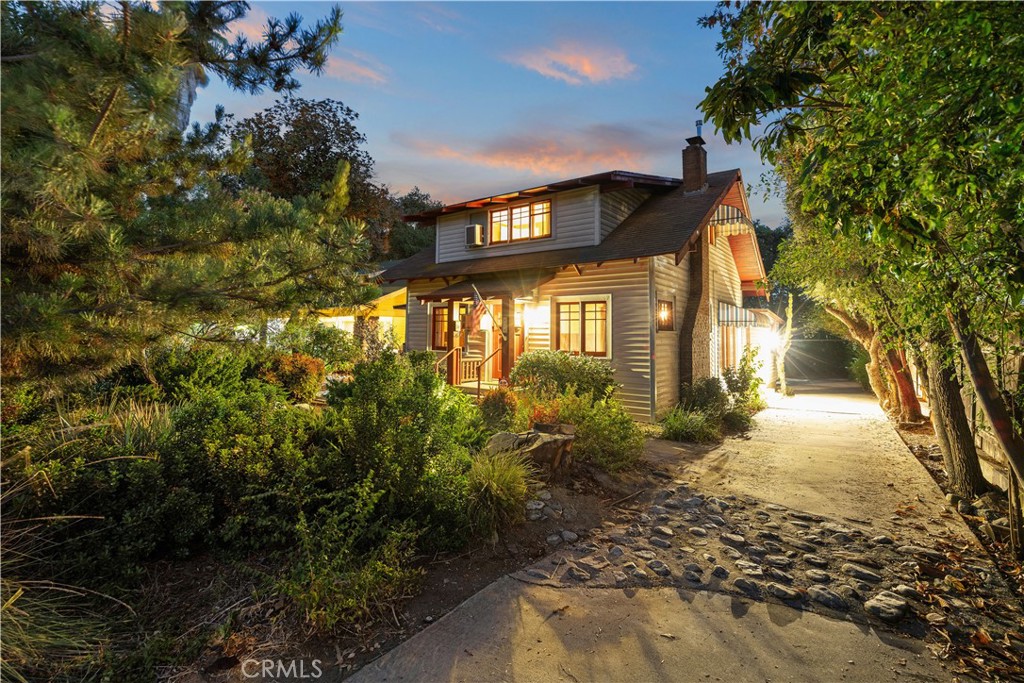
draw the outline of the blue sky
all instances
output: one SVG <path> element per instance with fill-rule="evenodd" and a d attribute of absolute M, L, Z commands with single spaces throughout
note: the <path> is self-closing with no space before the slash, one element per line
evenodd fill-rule
<path fill-rule="evenodd" d="M 528 2 L 516 3 L 342 2 L 345 30 L 322 75 L 300 74 L 300 97 L 338 99 L 359 113 L 358 127 L 367 137 L 366 149 L 376 161 L 377 179 L 400 194 L 415 186 L 446 202 L 454 202 L 613 169 L 679 177 L 684 139 L 694 134 L 704 88 L 714 82 L 723 70 L 715 48 L 717 33 L 697 27 L 697 19 L 711 9 L 711 3 Z M 217 103 L 241 118 L 272 104 L 276 96 L 269 92 L 255 97 L 230 91 L 222 82 L 212 81 L 199 95 L 192 111 L 194 120 L 210 120 Z M 710 125 L 705 127 L 710 171 L 740 167 L 748 184 L 757 184 L 765 168 L 749 144 L 726 146 Z M 332 3 L 256 2 L 238 30 L 257 37 L 267 18 L 297 13 L 309 21 L 327 13 Z M 784 214 L 780 201 L 755 188 L 750 197 L 753 217 L 777 227 Z"/>

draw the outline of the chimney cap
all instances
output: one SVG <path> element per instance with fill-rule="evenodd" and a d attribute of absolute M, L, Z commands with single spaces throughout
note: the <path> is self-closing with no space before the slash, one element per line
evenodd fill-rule
<path fill-rule="evenodd" d="M 687 138 L 686 141 L 689 145 L 702 145 L 706 144 L 705 140 L 699 135 L 693 137 Z"/>

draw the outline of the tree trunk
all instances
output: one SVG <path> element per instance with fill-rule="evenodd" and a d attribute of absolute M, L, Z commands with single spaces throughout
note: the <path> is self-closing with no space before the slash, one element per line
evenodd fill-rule
<path fill-rule="evenodd" d="M 892 375 L 896 389 L 901 418 L 902 422 L 919 422 L 923 420 L 921 408 L 909 370 L 898 350 L 890 348 L 885 351 L 885 358 Z"/>
<path fill-rule="evenodd" d="M 887 410 L 887 405 L 889 401 L 889 392 L 882 373 L 880 361 L 881 353 L 881 342 L 876 330 L 867 322 L 833 305 L 826 305 L 825 310 L 834 317 L 845 325 L 852 338 L 860 344 L 868 354 L 869 358 L 866 368 L 870 386 L 883 410 Z"/>
<path fill-rule="evenodd" d="M 969 318 L 963 308 L 957 308 L 955 315 L 947 308 L 947 316 L 953 332 L 961 346 L 961 353 L 979 403 L 1009 464 L 1014 483 L 1010 488 L 1017 494 L 1011 504 L 1019 503 L 1019 492 L 1024 481 L 1024 440 L 1015 429 L 1006 403 L 993 378 L 976 336 L 969 329 Z M 1024 524 L 1019 515 L 1014 515 L 1011 538 L 1018 540 L 1012 550 L 1019 559 L 1024 551 L 1019 542 Z"/>
<path fill-rule="evenodd" d="M 960 384 L 955 374 L 946 362 L 941 352 L 942 344 L 948 340 L 936 339 L 927 345 L 926 362 L 932 422 L 942 452 L 950 491 L 964 498 L 973 498 L 985 492 L 990 488 L 982 473 L 974 440 L 963 404 Z"/>
<path fill-rule="evenodd" d="M 885 372 L 887 367 L 884 361 L 884 354 L 882 348 L 881 336 L 874 330 L 866 348 L 869 355 L 869 362 L 866 367 L 870 383 L 879 400 L 880 406 L 888 413 L 896 403 L 891 387 L 893 383 L 888 381 Z"/>
<path fill-rule="evenodd" d="M 792 340 L 793 296 L 790 292 L 787 307 L 787 317 L 783 335 L 776 357 L 776 363 L 779 386 L 779 392 L 786 397 L 792 393 L 787 385 L 785 366 L 785 361 L 787 353 L 791 346 Z"/>

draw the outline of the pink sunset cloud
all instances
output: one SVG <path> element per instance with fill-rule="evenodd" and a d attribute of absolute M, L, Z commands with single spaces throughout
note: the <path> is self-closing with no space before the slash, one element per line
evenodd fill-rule
<path fill-rule="evenodd" d="M 576 42 L 564 41 L 554 48 L 535 48 L 510 56 L 507 61 L 524 67 L 549 78 L 560 80 L 571 85 L 579 85 L 626 78 L 633 74 L 637 68 L 621 49 L 602 45 L 587 45 Z"/>
<path fill-rule="evenodd" d="M 348 82 L 375 85 L 383 85 L 388 83 L 390 70 L 372 56 L 355 50 L 345 50 L 345 56 L 332 56 L 328 58 L 325 70 L 325 74 L 329 77 Z"/>
<path fill-rule="evenodd" d="M 266 24 L 270 17 L 267 12 L 257 5 L 253 5 L 244 17 L 231 23 L 229 39 L 233 40 L 240 36 L 246 37 L 249 41 L 258 42 L 262 41 L 266 28 Z"/>

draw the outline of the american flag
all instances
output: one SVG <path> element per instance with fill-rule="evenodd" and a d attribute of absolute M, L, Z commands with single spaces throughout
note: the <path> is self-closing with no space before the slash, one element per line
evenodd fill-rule
<path fill-rule="evenodd" d="M 467 321 L 467 331 L 471 334 L 479 330 L 482 317 L 486 310 L 486 305 L 475 286 L 473 288 L 473 307 L 470 312 Z"/>

